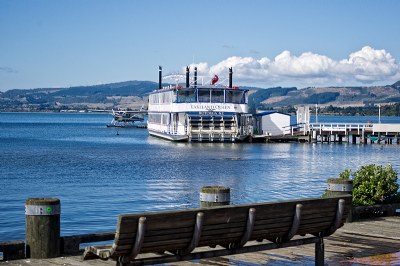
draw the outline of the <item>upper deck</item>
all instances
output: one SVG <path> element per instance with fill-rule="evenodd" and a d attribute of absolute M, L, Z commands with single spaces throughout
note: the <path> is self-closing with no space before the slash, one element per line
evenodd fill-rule
<path fill-rule="evenodd" d="M 248 89 L 231 88 L 220 86 L 210 86 L 191 86 L 186 88 L 178 86 L 172 87 L 168 87 L 152 92 L 149 96 L 149 111 L 162 111 L 179 112 L 183 111 L 187 112 L 194 111 L 208 111 L 231 112 L 246 113 L 248 110 Z"/>

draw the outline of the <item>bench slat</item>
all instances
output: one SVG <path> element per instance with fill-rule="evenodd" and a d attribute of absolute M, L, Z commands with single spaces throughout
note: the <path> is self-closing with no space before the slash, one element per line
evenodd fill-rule
<path fill-rule="evenodd" d="M 222 230 L 210 231 L 206 231 L 200 238 L 199 246 L 210 245 L 222 243 L 220 239 L 226 239 L 225 243 L 229 243 L 229 241 L 238 241 L 243 234 L 244 229 L 239 227 L 237 228 L 231 228 Z M 146 241 L 143 245 L 143 251 L 152 246 L 164 246 L 161 250 L 167 250 L 171 245 L 184 247 L 187 246 L 191 239 L 192 232 L 179 235 L 174 234 L 148 238 L 145 237 Z M 286 226 L 278 225 L 267 227 L 255 228 L 249 240 L 268 239 L 285 236 L 290 229 L 292 223 L 287 223 Z M 316 233 L 328 230 L 332 224 L 331 220 L 322 221 L 322 219 L 317 225 L 313 223 L 305 224 L 307 223 L 302 223 L 297 234 Z M 131 249 L 133 240 L 128 240 L 126 241 L 121 241 L 120 245 L 128 244 Z M 165 241 L 166 245 L 161 244 Z M 216 243 L 212 240 L 218 241 Z M 120 250 L 121 246 L 117 249 Z"/>
<path fill-rule="evenodd" d="M 151 241 L 157 241 L 163 239 L 169 238 L 171 239 L 180 238 L 180 236 L 186 236 L 190 237 L 193 231 L 193 226 L 187 228 L 153 231 L 146 232 L 145 239 L 145 243 Z M 227 233 L 238 232 L 243 232 L 246 223 L 242 222 L 240 223 L 231 223 L 227 226 L 223 224 L 224 225 L 216 225 L 204 226 L 202 236 L 211 235 L 215 235 L 219 236 L 223 235 Z M 269 228 L 271 233 L 273 229 L 278 228 L 283 229 L 281 228 L 289 229 L 291 226 L 293 218 L 285 217 L 286 218 L 278 219 L 257 221 L 254 226 L 253 233 L 254 234 L 261 230 L 265 230 L 265 228 Z M 302 217 L 300 225 L 300 230 L 303 230 L 304 227 L 309 224 L 314 224 L 314 227 L 321 228 L 317 223 L 325 222 L 332 223 L 333 212 L 329 216 L 311 217 Z M 119 243 L 124 244 L 132 242 L 136 235 L 128 234 L 124 234 L 124 236 L 120 235 Z M 329 227 L 329 224 L 325 226 Z"/>
<path fill-rule="evenodd" d="M 162 229 L 172 230 L 175 228 L 179 229 L 184 228 L 187 233 L 188 228 L 192 228 L 194 220 L 194 214 L 190 215 L 191 219 L 189 219 L 183 223 L 175 223 L 176 219 L 181 221 L 185 219 L 186 214 L 182 217 L 176 215 L 174 220 L 170 220 L 154 221 L 152 217 L 146 216 L 149 224 L 147 231 L 152 232 L 156 232 L 155 228 L 160 231 L 164 230 Z M 230 226 L 230 224 L 245 224 L 247 220 L 247 214 L 243 213 L 240 217 L 236 217 L 232 216 L 229 218 L 224 217 L 222 221 L 214 221 L 217 219 L 213 216 L 209 216 L 213 214 L 206 211 L 205 216 L 204 226 L 206 227 L 209 225 L 224 226 L 222 227 Z M 272 213 L 268 216 L 262 216 L 262 215 L 257 208 L 256 218 L 255 225 L 259 225 L 264 220 L 270 223 L 280 222 L 281 219 L 285 219 L 289 221 L 293 220 L 293 211 L 288 213 L 285 217 L 278 218 L 277 213 Z M 122 239 L 126 238 L 126 234 L 134 234 L 135 230 L 134 222 L 130 227 L 121 228 L 117 233 L 117 237 Z M 333 210 L 329 210 L 323 213 L 317 213 L 314 215 L 326 216 L 330 216 L 335 212 L 333 208 L 330 208 Z M 304 210 L 302 217 L 306 217 L 312 213 L 307 212 L 306 206 Z M 168 223 L 171 226 L 167 227 Z M 162 224 L 166 224 L 165 226 Z"/>
<path fill-rule="evenodd" d="M 154 212 L 135 214 L 130 214 L 120 215 L 120 226 L 122 230 L 126 226 L 129 228 L 130 223 L 136 224 L 139 216 L 144 216 L 149 219 L 154 219 L 153 222 L 158 223 L 164 223 L 167 221 L 174 222 L 173 225 L 180 226 L 186 224 L 188 224 L 187 219 L 195 219 L 194 213 L 200 212 L 204 212 L 205 217 L 209 215 L 217 222 L 221 220 L 237 219 L 239 217 L 247 217 L 247 210 L 250 208 L 255 208 L 259 217 L 267 216 L 272 218 L 276 215 L 279 217 L 282 213 L 286 213 L 289 211 L 293 211 L 294 206 L 297 204 L 303 204 L 304 212 L 315 212 L 314 208 L 306 208 L 310 205 L 311 206 L 317 202 L 319 206 L 319 211 L 324 210 L 326 206 L 336 206 L 337 202 L 337 198 L 328 198 L 323 200 L 317 199 L 300 200 L 295 202 L 291 201 L 283 201 L 276 205 L 276 202 L 259 204 L 251 204 L 235 206 L 225 206 L 212 208 L 208 208 L 176 211 Z M 159 217 L 161 213 L 163 217 Z M 234 209 L 234 211 L 230 210 Z"/>

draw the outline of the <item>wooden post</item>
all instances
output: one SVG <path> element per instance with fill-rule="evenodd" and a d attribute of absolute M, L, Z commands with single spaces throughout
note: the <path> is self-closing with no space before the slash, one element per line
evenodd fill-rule
<path fill-rule="evenodd" d="M 216 206 L 229 205 L 230 203 L 230 188 L 225 187 L 221 186 L 206 186 L 201 188 L 200 195 L 200 207 L 212 207 Z"/>
<path fill-rule="evenodd" d="M 327 186 L 326 195 L 327 197 L 341 195 L 345 195 L 352 194 L 353 184 L 353 180 L 348 179 L 334 178 L 329 178 L 327 181 Z"/>
<path fill-rule="evenodd" d="M 327 189 L 325 193 L 324 197 L 329 197 L 341 195 L 352 195 L 353 185 L 353 180 L 348 179 L 336 178 L 329 178 L 327 181 Z M 352 222 L 353 220 L 352 210 L 351 208 L 346 220 L 348 222 Z"/>
<path fill-rule="evenodd" d="M 60 257 L 60 200 L 53 198 L 31 198 L 26 200 L 25 210 L 26 220 L 26 254 L 27 258 L 38 258 L 38 259 Z"/>
<path fill-rule="evenodd" d="M 363 145 L 366 141 L 365 140 L 365 131 L 363 127 L 362 132 L 361 142 Z"/>
<path fill-rule="evenodd" d="M 312 138 L 314 142 L 317 142 L 317 132 L 318 131 L 314 130 L 312 132 Z"/>

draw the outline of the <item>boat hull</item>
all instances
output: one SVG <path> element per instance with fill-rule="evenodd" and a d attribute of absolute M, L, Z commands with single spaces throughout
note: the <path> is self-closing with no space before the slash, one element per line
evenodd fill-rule
<path fill-rule="evenodd" d="M 186 135 L 172 135 L 164 133 L 151 130 L 148 130 L 149 134 L 150 135 L 154 137 L 155 137 L 167 140 L 174 141 L 182 141 L 184 142 L 189 140 L 189 137 Z"/>
<path fill-rule="evenodd" d="M 148 131 L 150 136 L 170 141 L 181 142 L 227 142 L 231 143 L 236 142 L 241 142 L 245 141 L 249 137 L 247 136 L 243 136 L 223 138 L 210 138 L 205 136 L 198 138 L 200 137 L 190 137 L 186 135 L 172 135 L 160 132 L 150 130 Z"/>

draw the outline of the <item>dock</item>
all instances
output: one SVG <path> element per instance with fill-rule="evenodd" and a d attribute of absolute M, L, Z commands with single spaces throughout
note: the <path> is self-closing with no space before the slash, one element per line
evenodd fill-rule
<path fill-rule="evenodd" d="M 400 124 L 362 123 L 311 123 L 298 126 L 292 126 L 289 133 L 282 135 L 252 135 L 252 142 L 308 142 L 313 143 L 318 142 L 325 143 L 340 143 L 363 144 L 371 144 L 375 143 L 384 144 L 400 144 Z"/>
<path fill-rule="evenodd" d="M 331 236 L 324 239 L 325 245 L 325 265 L 400 265 L 400 216 L 390 216 L 358 221 L 351 223 L 347 223 Z M 250 253 L 206 259 L 168 264 L 169 265 L 249 265 L 314 265 L 314 244 L 309 245 Z M 115 261 L 90 260 L 86 261 L 82 261 L 81 256 L 69 256 L 50 259 L 28 259 L 0 262 L 0 265 L 18 266 L 22 265 L 39 266 L 62 265 L 87 266 L 94 265 L 115 265 Z"/>
<path fill-rule="evenodd" d="M 362 123 L 310 123 L 308 128 L 305 128 L 312 140 L 323 142 L 344 142 L 360 144 L 361 143 L 375 143 L 396 144 L 400 142 L 400 124 Z"/>

